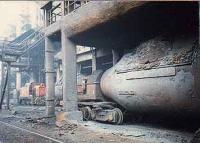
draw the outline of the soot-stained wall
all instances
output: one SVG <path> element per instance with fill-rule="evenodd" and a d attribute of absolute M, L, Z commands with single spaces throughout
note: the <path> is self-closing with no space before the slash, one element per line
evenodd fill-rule
<path fill-rule="evenodd" d="M 182 33 L 194 34 L 198 35 L 198 2 L 166 2 L 162 3 L 156 2 L 149 2 L 140 7 L 130 10 L 125 14 L 119 17 L 115 17 L 109 21 L 103 24 L 99 25 L 71 38 L 74 42 L 83 45 L 92 46 L 90 47 L 106 48 L 131 49 L 143 42 L 165 33 L 181 34 Z"/>

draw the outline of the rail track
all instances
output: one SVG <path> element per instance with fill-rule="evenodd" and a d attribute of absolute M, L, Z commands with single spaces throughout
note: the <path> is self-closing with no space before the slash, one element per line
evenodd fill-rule
<path fill-rule="evenodd" d="M 11 124 L 0 121 L 0 143 L 20 143 L 18 142 L 23 143 L 63 143 L 62 141 L 49 137 L 45 135 L 43 135 L 39 133 L 28 130 Z"/>

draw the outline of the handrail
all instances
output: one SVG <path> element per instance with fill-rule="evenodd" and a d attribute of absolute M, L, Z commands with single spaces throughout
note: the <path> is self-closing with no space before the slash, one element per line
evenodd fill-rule
<path fill-rule="evenodd" d="M 58 4 L 50 10 L 51 12 L 58 8 L 61 8 L 59 6 L 62 4 L 60 3 Z"/>
<path fill-rule="evenodd" d="M 21 45 L 32 36 L 39 32 L 39 31 L 43 29 L 43 27 L 40 27 L 40 28 L 32 33 L 20 42 L 22 44 L 20 44 L 13 42 L 12 44 L 12 40 L 10 44 L 17 45 Z"/>
<path fill-rule="evenodd" d="M 44 35 L 43 35 L 40 33 L 36 35 L 33 39 L 35 38 L 39 39 L 40 37 L 44 37 Z M 26 45 L 24 45 L 19 49 L 21 50 L 25 49 L 25 47 L 29 46 L 30 43 L 26 43 Z M 38 36 L 39 36 L 39 37 L 38 38 Z M 33 44 L 33 43 L 32 42 L 32 44 Z"/>
<path fill-rule="evenodd" d="M 1 55 L 5 55 L 16 56 L 14 57 L 18 58 L 24 55 L 27 51 L 32 49 L 33 48 L 38 44 L 41 43 L 42 39 L 44 39 L 44 35 L 43 32 L 40 32 L 44 29 L 41 28 L 40 29 L 36 31 L 28 36 L 22 41 L 20 42 L 21 44 L 16 45 L 12 43 L 7 44 L 1 47 L 0 50 Z M 31 37 L 33 38 L 30 38 Z M 14 47 L 16 48 L 13 48 Z"/>
<path fill-rule="evenodd" d="M 32 49 L 33 48 L 38 44 L 41 43 L 44 38 L 43 36 L 42 38 L 41 38 L 34 43 L 28 48 L 24 50 L 20 56 L 20 57 L 24 55 L 27 51 Z"/>
<path fill-rule="evenodd" d="M 60 6 L 61 6 L 61 3 L 60 3 L 53 7 L 49 10 L 48 11 L 49 15 L 48 13 L 49 17 L 45 20 L 47 20 L 49 25 L 50 25 L 56 22 L 57 20 L 57 16 L 60 16 L 61 18 L 63 12 L 65 16 L 66 15 L 74 11 L 83 5 L 85 5 L 85 4 L 89 2 L 87 1 L 75 0 L 67 1 L 69 0 L 64 0 L 64 6 L 63 10 Z M 62 9 L 58 11 L 60 12 L 57 12 L 59 13 L 53 12 L 57 9 L 59 8 Z"/>

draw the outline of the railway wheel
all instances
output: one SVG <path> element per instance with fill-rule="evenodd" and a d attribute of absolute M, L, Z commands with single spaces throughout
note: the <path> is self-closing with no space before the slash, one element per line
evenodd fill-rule
<path fill-rule="evenodd" d="M 115 116 L 116 120 L 115 124 L 120 125 L 123 123 L 123 115 L 122 111 L 118 108 L 114 108 L 113 111 L 115 111 Z"/>
<path fill-rule="evenodd" d="M 87 121 L 90 120 L 91 120 L 91 108 L 89 106 L 85 106 L 87 107 L 84 107 L 80 109 L 82 112 L 83 116 L 83 120 Z"/>

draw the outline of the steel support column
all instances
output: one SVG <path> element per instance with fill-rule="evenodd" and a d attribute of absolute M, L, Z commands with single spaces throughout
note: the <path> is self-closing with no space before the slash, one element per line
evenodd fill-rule
<path fill-rule="evenodd" d="M 61 34 L 62 50 L 63 56 L 62 56 L 63 74 L 63 95 L 64 109 L 67 114 L 66 115 L 66 119 L 69 120 L 82 120 L 82 115 L 80 111 L 78 111 L 78 102 L 77 91 L 77 87 L 76 66 L 76 47 L 74 43 L 68 39 L 67 34 L 68 33 L 64 30 L 62 30 Z"/>
<path fill-rule="evenodd" d="M 21 85 L 21 73 L 18 68 L 18 71 L 16 73 L 16 93 L 17 91 L 16 95 L 17 97 L 16 98 L 18 103 L 19 101 L 19 97 Z"/>
<path fill-rule="evenodd" d="M 54 77 L 55 73 L 54 68 L 54 50 L 52 40 L 47 37 L 45 37 L 45 64 L 46 80 L 46 114 L 48 117 L 55 116 L 55 102 L 54 104 L 55 96 L 55 86 Z"/>

